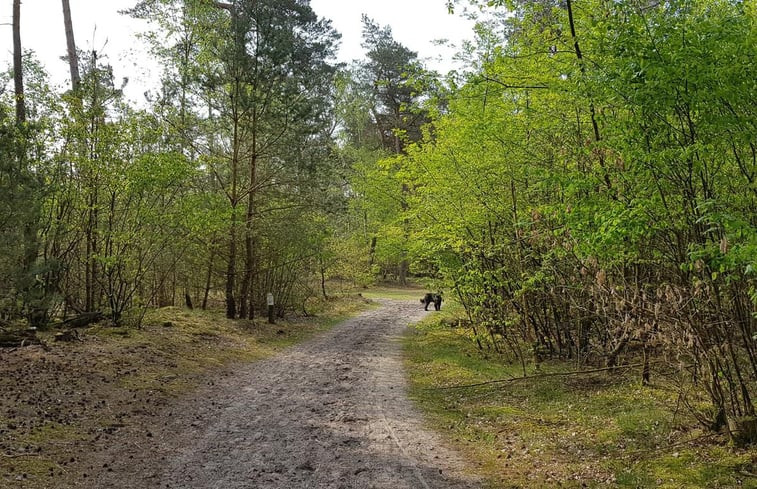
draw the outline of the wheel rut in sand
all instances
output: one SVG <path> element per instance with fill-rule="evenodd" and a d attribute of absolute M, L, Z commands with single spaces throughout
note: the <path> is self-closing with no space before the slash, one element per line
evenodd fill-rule
<path fill-rule="evenodd" d="M 406 381 L 402 369 L 400 337 L 407 325 L 420 319 L 426 314 L 417 304 L 385 300 L 378 309 L 368 311 L 337 326 L 327 333 L 267 360 L 250 364 L 221 379 L 174 408 L 164 425 L 152 433 L 151 447 L 137 447 L 114 471 L 101 474 L 93 487 L 125 487 L 247 489 L 382 488 L 401 489 L 478 488 L 478 482 L 463 474 L 464 464 L 458 455 L 443 446 L 438 435 L 424 428 L 421 416 L 407 397 Z"/>

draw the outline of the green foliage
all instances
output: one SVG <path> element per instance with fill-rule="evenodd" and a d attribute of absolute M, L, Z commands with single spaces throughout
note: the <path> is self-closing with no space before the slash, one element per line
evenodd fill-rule
<path fill-rule="evenodd" d="M 404 166 L 398 156 L 406 153 L 412 145 L 422 139 L 425 125 L 434 109 L 433 103 L 442 103 L 433 96 L 442 92 L 435 73 L 427 71 L 418 59 L 417 54 L 393 39 L 390 26 L 381 26 L 367 16 L 363 16 L 363 46 L 367 52 L 365 61 L 356 64 L 351 71 L 340 77 L 337 86 L 336 114 L 341 124 L 338 153 L 352 168 L 349 180 L 351 190 L 353 218 L 362 228 L 360 233 L 369 251 L 369 267 L 383 278 L 406 283 L 409 266 L 409 229 L 411 217 L 408 212 L 411 189 L 408 185 Z"/>
<path fill-rule="evenodd" d="M 355 237 L 346 238 L 332 237 L 325 243 L 324 262 L 326 274 L 325 279 L 332 281 L 342 281 L 354 287 L 366 287 L 374 282 L 375 276 L 371 268 L 369 250 L 363 241 Z"/>
<path fill-rule="evenodd" d="M 392 187 L 409 189 L 399 212 L 394 210 L 380 237 L 398 236 L 391 224 L 409 222 L 408 246 L 416 272 L 433 276 L 458 295 L 469 317 L 479 326 L 492 346 L 522 364 L 532 355 L 572 359 L 578 364 L 615 364 L 631 343 L 659 345 L 670 353 L 691 359 L 713 382 L 707 389 L 716 414 L 734 418 L 754 412 L 757 359 L 752 343 L 757 330 L 754 275 L 757 238 L 754 177 L 755 105 L 754 9 L 745 3 L 713 0 L 682 0 L 652 5 L 634 1 L 606 3 L 509 2 L 504 39 L 497 36 L 495 22 L 477 26 L 477 44 L 468 52 L 473 70 L 448 97 L 445 111 L 437 112 L 423 139 L 383 166 L 373 181 L 396 181 Z"/>
<path fill-rule="evenodd" d="M 3 319 L 15 319 L 23 315 L 34 326 L 41 327 L 46 323 L 50 309 L 55 299 L 53 290 L 44 277 L 60 266 L 53 257 L 41 257 L 38 231 L 42 224 L 42 205 L 47 193 L 45 183 L 50 164 L 51 154 L 46 147 L 46 141 L 54 135 L 56 101 L 48 82 L 46 74 L 32 53 L 27 53 L 24 70 L 25 90 L 24 103 L 28 119 L 21 124 L 11 117 L 11 108 L 15 101 L 7 87 L 12 77 L 0 76 L 0 245 L 4 249 L 0 256 L 0 299 L 4 304 L 2 313 Z"/>

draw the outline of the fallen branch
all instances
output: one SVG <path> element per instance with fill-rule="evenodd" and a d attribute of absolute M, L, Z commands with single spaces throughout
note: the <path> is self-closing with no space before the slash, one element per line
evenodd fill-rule
<path fill-rule="evenodd" d="M 476 387 L 493 384 L 514 382 L 519 381 L 539 379 L 551 377 L 560 377 L 587 374 L 613 370 L 634 368 L 643 366 L 643 363 L 622 365 L 578 371 L 562 372 L 548 373 L 530 376 L 515 377 L 506 379 L 499 379 L 471 384 L 467 384 L 439 387 L 428 388 L 425 390 L 446 390 L 468 388 Z"/>
<path fill-rule="evenodd" d="M 89 326 L 89 325 L 100 321 L 104 319 L 105 315 L 99 311 L 94 311 L 90 312 L 86 312 L 72 318 L 70 318 L 60 323 L 60 327 L 71 328 L 81 328 Z"/>

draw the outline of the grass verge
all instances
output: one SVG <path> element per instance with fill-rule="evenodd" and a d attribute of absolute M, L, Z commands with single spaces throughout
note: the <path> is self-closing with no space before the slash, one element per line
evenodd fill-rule
<path fill-rule="evenodd" d="M 487 480 L 489 488 L 599 488 L 610 487 L 633 488 L 757 488 L 757 448 L 740 450 L 730 447 L 723 436 L 713 436 L 700 430 L 686 412 L 676 409 L 676 397 L 673 389 L 663 384 L 641 388 L 635 375 L 605 372 L 507 381 L 466 388 L 439 388 L 522 377 L 521 366 L 508 364 L 494 355 L 487 358 L 477 350 L 468 330 L 441 325 L 441 320 L 449 311 L 442 314 L 434 314 L 413 329 L 404 342 L 412 396 L 426 413 L 433 427 L 448 434 L 451 442 L 471 457 Z M 542 373 L 567 373 L 575 368 L 571 365 L 554 363 L 542 366 Z"/>

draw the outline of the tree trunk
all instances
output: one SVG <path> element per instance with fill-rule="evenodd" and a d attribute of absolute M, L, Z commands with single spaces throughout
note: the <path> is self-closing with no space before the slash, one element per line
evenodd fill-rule
<path fill-rule="evenodd" d="M 239 166 L 241 137 L 239 128 L 240 122 L 239 105 L 240 83 L 238 79 L 233 85 L 231 94 L 232 104 L 233 136 L 232 134 L 231 177 L 231 189 L 229 197 L 230 203 L 232 208 L 231 213 L 231 220 L 229 234 L 229 251 L 226 284 L 226 317 L 230 319 L 235 319 L 237 315 L 236 301 L 234 296 L 236 285 L 236 269 L 237 251 L 236 247 L 237 231 L 237 208 L 239 204 L 238 190 L 239 182 Z"/>
<path fill-rule="evenodd" d="M 371 238 L 369 252 L 369 268 L 372 268 L 373 264 L 374 264 L 376 247 L 377 243 L 377 238 L 378 237 L 374 236 Z"/>
<path fill-rule="evenodd" d="M 74 93 L 78 93 L 80 88 L 80 76 L 78 64 L 78 56 L 73 31 L 69 0 L 62 0 L 62 5 L 63 11 L 65 32 L 67 44 L 67 53 L 71 77 L 72 89 Z"/>
<path fill-rule="evenodd" d="M 13 0 L 13 18 L 12 22 L 13 38 L 13 60 L 14 80 L 15 98 L 16 120 L 17 124 L 20 125 L 26 122 L 26 116 L 24 96 L 23 73 L 22 48 L 20 34 L 20 0 Z"/>
<path fill-rule="evenodd" d="M 240 299 L 239 317 L 243 319 L 249 315 L 248 304 L 251 309 L 251 284 L 252 259 L 251 252 L 252 246 L 249 231 L 247 228 L 248 224 L 246 219 L 245 232 L 245 269 L 240 290 Z"/>
<path fill-rule="evenodd" d="M 625 332 L 616 345 L 608 354 L 606 360 L 606 367 L 615 367 L 617 364 L 618 358 L 625 348 L 631 338 L 629 334 L 626 333 Z"/>
<path fill-rule="evenodd" d="M 85 263 L 86 267 L 85 278 L 85 310 L 90 311 L 98 309 L 99 295 L 97 291 L 98 271 L 96 257 L 98 253 L 99 199 L 98 187 L 99 183 L 98 173 L 92 165 L 99 157 L 98 150 L 100 121 L 96 112 L 92 111 L 89 121 L 89 142 L 88 155 L 90 166 L 85 175 L 89 177 L 86 182 L 88 195 L 87 220 L 87 227 L 85 231 L 86 247 Z M 99 94 L 97 77 L 93 76 L 91 86 L 91 107 L 97 107 L 99 103 Z M 93 71 L 97 66 L 98 59 L 96 51 L 92 51 L 91 64 Z"/>
<path fill-rule="evenodd" d="M 242 300 L 249 302 L 249 309 L 240 313 L 240 317 L 254 319 L 253 279 L 254 271 L 254 239 L 253 235 L 254 223 L 254 200 L 256 179 L 257 159 L 257 155 L 254 153 L 256 140 L 254 129 L 252 138 L 253 154 L 250 159 L 248 201 L 245 225 L 245 253 L 246 271 L 244 281 L 243 295 Z"/>
<path fill-rule="evenodd" d="M 234 293 L 235 289 L 236 263 L 236 209 L 232 208 L 232 220 L 229 233 L 229 252 L 226 279 L 226 317 L 230 319 L 236 318 L 236 303 Z"/>
<path fill-rule="evenodd" d="M 211 286 L 212 278 L 213 265 L 215 256 L 215 248 L 211 248 L 206 278 L 205 288 L 203 297 L 202 306 L 201 305 L 202 310 L 206 310 Z"/>
<path fill-rule="evenodd" d="M 23 260 L 24 290 L 24 299 L 29 321 L 32 326 L 43 326 L 47 321 L 47 308 L 43 305 L 45 297 L 46 287 L 41 289 L 35 277 L 34 267 L 38 257 L 39 249 L 38 230 L 40 209 L 36 193 L 39 184 L 37 179 L 30 170 L 29 186 L 25 190 L 26 203 L 23 204 L 29 213 L 23 224 L 24 248 Z M 20 33 L 20 0 L 13 0 L 12 24 L 13 38 L 13 60 L 16 124 L 20 129 L 26 122 L 26 113 L 23 74 L 23 57 Z M 19 172 L 26 172 L 27 168 L 25 138 L 21 137 L 17 151 L 17 159 Z"/>

